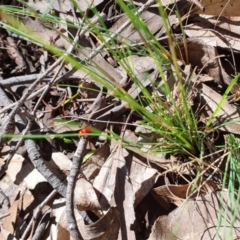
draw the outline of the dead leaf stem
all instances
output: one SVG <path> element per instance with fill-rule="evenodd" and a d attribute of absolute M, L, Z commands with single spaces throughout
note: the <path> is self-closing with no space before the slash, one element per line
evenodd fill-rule
<path fill-rule="evenodd" d="M 67 191 L 66 200 L 66 215 L 70 234 L 73 238 L 74 239 L 79 240 L 83 239 L 79 231 L 74 213 L 74 190 L 77 178 L 78 175 L 83 161 L 83 158 L 87 142 L 87 138 L 83 137 L 79 141 L 77 149 L 74 155 L 72 165 L 68 179 Z"/>

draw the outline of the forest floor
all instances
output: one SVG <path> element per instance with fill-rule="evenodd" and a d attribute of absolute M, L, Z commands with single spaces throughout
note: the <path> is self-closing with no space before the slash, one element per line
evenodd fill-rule
<path fill-rule="evenodd" d="M 55 240 L 82 239 L 135 239 L 139 240 L 180 239 L 237 239 L 240 235 L 238 231 L 240 191 L 239 151 L 240 115 L 239 107 L 240 93 L 239 71 L 240 35 L 239 25 L 240 17 L 238 5 L 235 0 L 215 1 L 206 0 L 118 1 L 97 0 L 87 1 L 50 1 L 38 0 L 20 1 L 12 0 L 0 5 L 0 163 L 0 239 L 51 239 Z"/>

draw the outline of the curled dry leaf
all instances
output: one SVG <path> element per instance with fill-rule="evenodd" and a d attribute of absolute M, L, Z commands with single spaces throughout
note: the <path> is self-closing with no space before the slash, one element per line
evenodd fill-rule
<path fill-rule="evenodd" d="M 189 195 L 192 199 L 193 198 L 200 194 L 205 194 L 210 193 L 218 189 L 217 184 L 210 180 L 204 182 L 205 179 L 201 179 L 198 184 L 198 189 L 193 188 L 193 183 L 182 185 L 170 185 L 172 184 L 162 186 L 152 189 L 151 193 L 161 206 L 162 206 L 167 209 L 170 209 L 170 204 L 173 203 L 178 206 L 182 206 L 181 205 L 186 199 Z M 200 183 L 204 183 L 203 185 Z"/>
<path fill-rule="evenodd" d="M 85 178 L 81 177 L 81 178 L 77 180 L 74 191 L 74 201 L 79 211 L 83 211 L 92 210 L 101 209 L 101 207 L 98 201 L 98 199 L 95 191 L 91 183 L 86 180 Z"/>
<path fill-rule="evenodd" d="M 118 209 L 111 207 L 98 221 L 94 223 L 89 225 L 85 225 L 83 220 L 76 209 L 74 210 L 78 227 L 80 232 L 84 239 L 105 240 L 113 239 L 117 239 L 118 234 L 120 225 L 120 219 Z M 51 240 L 70 240 L 70 236 L 68 228 L 68 224 L 66 218 L 66 209 L 64 200 L 58 200 L 54 203 L 52 215 L 55 219 L 56 225 L 51 225 Z"/>
<path fill-rule="evenodd" d="M 151 191 L 152 194 L 159 204 L 166 209 L 170 209 L 170 204 L 173 203 L 179 206 L 182 204 L 186 196 L 186 193 L 189 185 L 187 184 L 185 185 L 166 185 L 155 188 Z"/>
<path fill-rule="evenodd" d="M 185 27 L 185 32 L 188 37 L 201 39 L 203 41 L 208 45 L 210 45 L 216 47 L 220 47 L 224 48 L 228 50 L 230 46 L 232 50 L 239 52 L 240 50 L 240 43 L 239 36 L 236 35 L 236 33 L 239 34 L 239 32 L 231 32 L 231 30 L 225 30 L 219 27 L 217 31 L 211 28 L 215 28 L 215 24 L 210 25 L 205 23 L 208 19 L 204 21 L 204 19 L 203 19 L 198 22 L 192 24 Z M 233 23 L 231 20 L 231 24 L 234 25 L 238 24 L 239 20 L 239 19 Z"/>
<path fill-rule="evenodd" d="M 229 207 L 229 204 L 231 201 L 227 191 L 225 192 L 216 192 L 202 196 L 198 196 L 195 200 L 190 199 L 186 201 L 179 207 L 175 210 L 171 212 L 168 216 L 159 217 L 153 226 L 152 231 L 148 240 L 170 239 L 174 240 L 181 239 L 185 240 L 189 239 L 200 240 L 204 239 L 205 240 L 219 239 L 215 236 L 221 236 L 220 239 L 237 239 L 239 235 L 239 231 L 238 230 L 240 225 L 239 218 L 236 218 L 236 222 L 232 223 L 232 211 L 236 212 L 237 216 L 239 215 L 239 206 L 233 206 Z M 219 225 L 220 215 L 221 217 L 221 222 Z M 229 238 L 227 237 L 232 236 Z"/>
<path fill-rule="evenodd" d="M 187 51 L 187 55 L 185 49 L 185 45 L 182 43 L 179 44 L 179 50 L 178 54 L 180 58 L 181 56 L 185 62 L 190 63 L 194 66 L 198 66 L 198 68 L 213 78 L 214 80 L 219 82 L 219 84 L 229 84 L 231 80 L 230 76 L 228 76 L 223 67 L 219 58 L 216 48 L 204 42 L 203 40 L 195 38 L 190 38 L 186 41 Z"/>
<path fill-rule="evenodd" d="M 118 236 L 120 224 L 120 215 L 117 209 L 113 207 L 111 207 L 102 218 L 101 218 L 96 222 L 90 225 L 85 225 L 83 221 L 81 221 L 79 225 L 79 229 L 84 239 L 105 240 L 114 239 L 118 239 Z"/>

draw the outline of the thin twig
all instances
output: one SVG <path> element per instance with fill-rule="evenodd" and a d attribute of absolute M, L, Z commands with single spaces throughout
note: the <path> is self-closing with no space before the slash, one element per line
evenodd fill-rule
<path fill-rule="evenodd" d="M 5 214 L 4 214 L 0 216 L 0 220 L 4 219 L 4 218 L 9 216 L 10 214 L 11 213 L 7 213 Z"/>
<path fill-rule="evenodd" d="M 36 103 L 32 113 L 34 115 L 36 112 L 42 100 L 48 91 L 54 83 L 57 78 L 58 75 L 61 70 L 64 66 L 64 61 L 62 61 L 59 68 L 58 69 L 54 75 L 51 81 L 49 81 L 43 92 Z M 77 34 L 78 36 L 78 31 Z"/>
<path fill-rule="evenodd" d="M 27 84 L 32 83 L 34 81 L 38 78 L 42 76 L 42 74 L 28 74 L 30 75 L 17 76 L 6 79 L 1 80 L 0 85 L 0 86 L 5 87 L 9 87 L 14 85 Z"/>
<path fill-rule="evenodd" d="M 77 240 L 81 240 L 82 238 L 77 226 L 76 219 L 74 213 L 74 190 L 77 177 L 80 171 L 87 142 L 87 138 L 83 137 L 79 141 L 77 149 L 74 155 L 72 165 L 68 179 L 67 191 L 66 200 L 66 213 L 69 230 L 72 237 Z"/>
<path fill-rule="evenodd" d="M 3 134 L 13 134 L 15 130 L 15 123 L 14 116 L 10 116 L 12 117 L 7 117 L 3 122 L 0 128 L 0 147 L 8 141 L 10 139 L 4 138 Z M 3 105 L 7 105 L 11 102 L 8 97 L 4 90 L 0 87 L 0 99 Z"/>
<path fill-rule="evenodd" d="M 28 84 L 30 84 L 34 82 L 38 77 L 42 76 L 42 74 L 29 74 L 31 75 L 26 75 L 13 77 L 1 80 L 0 85 L 0 86 L 4 88 L 5 87 L 9 87 L 17 85 Z M 68 76 L 67 78 L 60 80 L 62 81 L 66 79 L 71 80 L 78 80 L 81 78 L 77 76 Z M 52 78 L 53 77 L 46 77 L 41 81 L 45 82 L 49 82 Z M 61 76 L 61 77 L 65 76 L 65 74 Z M 68 73 L 69 72 L 65 73 L 68 74 Z M 59 79 L 58 83 L 60 81 Z"/>
<path fill-rule="evenodd" d="M 61 58 L 60 58 L 53 64 L 38 78 L 35 81 L 27 90 L 23 95 L 16 105 L 15 105 L 13 109 L 9 115 L 9 119 L 13 118 L 13 117 L 24 103 L 32 92 L 36 89 L 37 85 L 48 75 L 64 60 L 66 56 L 67 56 L 71 53 L 79 39 L 80 35 L 79 33 L 83 34 L 88 30 L 86 29 L 85 31 L 81 31 L 79 30 L 77 35 L 75 37 L 72 44 L 66 52 L 66 54 L 65 52 Z M 97 21 L 96 17 L 93 21 Z"/>
<path fill-rule="evenodd" d="M 23 130 L 21 138 L 19 139 L 16 145 L 13 150 L 11 150 L 4 162 L 5 163 L 1 166 L 0 173 L 0 177 L 2 176 L 5 171 L 6 171 L 11 160 L 14 155 L 23 142 L 24 140 L 24 138 L 23 138 L 27 133 L 30 129 L 32 125 L 31 121 L 29 121 L 25 129 Z"/>
<path fill-rule="evenodd" d="M 55 191 L 54 189 L 44 200 L 38 207 L 36 212 L 34 214 L 32 218 L 24 232 L 20 240 L 24 240 L 27 239 L 29 233 L 33 224 L 34 224 L 34 221 L 35 223 L 40 216 L 41 212 L 41 211 L 45 205 L 49 203 L 57 193 L 56 189 Z"/>
<path fill-rule="evenodd" d="M 67 72 L 67 73 L 60 77 L 56 79 L 57 80 L 53 83 L 56 84 L 59 82 L 64 81 L 64 80 L 69 78 L 73 73 L 77 71 L 76 69 L 72 68 L 72 69 Z M 30 95 L 27 99 L 27 100 L 31 100 L 33 99 L 42 93 L 48 86 L 44 86 L 44 87 L 36 91 Z M 0 110 L 0 114 L 8 110 L 13 108 L 13 107 L 17 105 L 17 102 L 10 104 L 6 106 Z"/>
<path fill-rule="evenodd" d="M 84 35 L 88 30 L 88 28 L 83 28 L 85 29 L 81 29 L 80 33 L 77 35 L 75 37 L 71 46 L 67 51 L 62 58 L 60 58 L 43 74 L 41 74 L 39 78 L 35 80 L 35 82 L 34 83 L 37 87 L 38 81 L 39 82 L 45 78 L 58 64 L 62 62 L 62 59 L 66 56 L 71 53 L 75 45 L 78 41 L 80 37 Z M 64 75 L 60 77 L 53 82 L 53 84 L 55 84 L 61 81 L 62 81 L 70 76 L 75 72 L 78 70 L 74 68 L 71 69 L 71 70 Z M 30 100 L 37 96 L 43 92 L 49 87 L 47 86 L 43 87 L 45 88 L 40 89 L 34 93 L 29 96 L 29 94 L 26 94 L 27 98 L 25 99 L 24 97 L 24 101 L 26 100 Z M 6 106 L 2 109 L 1 108 L 0 113 L 6 112 L 5 111 L 13 108 L 14 106 L 13 112 L 15 108 L 19 109 L 19 108 L 22 104 L 19 106 L 18 105 L 20 104 L 16 103 L 13 103 L 12 105 Z M 97 17 L 95 18 L 93 18 L 92 23 L 93 24 L 97 23 L 98 19 Z M 106 14 L 102 13 L 98 16 L 100 17 L 104 17 L 105 15 Z M 82 60 L 82 62 L 84 62 L 92 58 L 89 58 L 91 57 Z M 22 102 L 22 99 L 25 95 L 18 101 L 21 101 Z M 37 81 L 37 84 L 35 84 L 36 83 Z M 32 85 L 31 88 L 32 90 Z"/>
<path fill-rule="evenodd" d="M 34 166 L 49 183 L 55 190 L 57 190 L 59 194 L 61 194 L 64 198 L 66 195 L 66 186 L 59 178 L 55 176 L 47 166 L 39 151 L 35 142 L 36 141 L 34 141 L 30 139 L 26 139 L 25 141 L 25 145 L 28 153 L 29 158 L 33 164 Z"/>
<path fill-rule="evenodd" d="M 46 228 L 50 218 L 51 209 L 49 209 L 43 216 L 40 222 L 40 223 L 35 231 L 34 236 L 33 234 L 32 240 L 41 240 L 45 231 L 46 231 Z"/>

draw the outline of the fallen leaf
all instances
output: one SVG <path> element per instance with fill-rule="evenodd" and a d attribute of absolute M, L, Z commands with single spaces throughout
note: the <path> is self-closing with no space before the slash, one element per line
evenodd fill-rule
<path fill-rule="evenodd" d="M 77 180 L 74 191 L 74 201 L 79 211 L 80 211 L 94 210 L 101 209 L 101 207 L 98 201 L 98 199 L 95 191 L 91 183 L 86 180 L 85 178 L 81 177 L 81 178 Z"/>
<path fill-rule="evenodd" d="M 231 79 L 227 74 L 222 66 L 221 62 L 218 56 L 217 49 L 214 47 L 204 42 L 201 38 L 190 38 L 184 43 L 186 44 L 180 43 L 179 46 L 179 50 L 178 54 L 186 63 L 190 63 L 194 66 L 196 66 L 205 73 L 212 77 L 215 81 L 220 83 L 221 84 L 225 83 L 227 85 L 230 83 Z M 187 47 L 187 49 L 184 48 Z"/>
<path fill-rule="evenodd" d="M 154 197 L 159 203 L 162 206 L 167 209 L 170 209 L 170 204 L 173 203 L 177 206 L 181 206 L 183 203 L 187 198 L 189 195 L 192 199 L 193 198 L 201 194 L 205 194 L 210 193 L 218 189 L 217 184 L 210 180 L 206 181 L 207 180 L 203 178 L 202 177 L 198 183 L 198 187 L 195 192 L 195 188 L 193 188 L 193 183 L 186 184 L 184 185 L 174 185 L 170 184 L 162 186 L 152 189 L 151 193 Z M 193 193 L 192 195 L 192 188 L 194 192 Z"/>
<path fill-rule="evenodd" d="M 43 2 L 40 0 L 29 0 L 26 4 L 31 8 L 41 12 L 46 13 L 53 9 L 59 12 L 63 12 L 66 13 L 72 10 L 72 2 L 69 0 L 59 1 L 47 2 Z M 103 1 L 101 0 L 94 0 L 89 2 L 87 1 L 83 1 L 77 0 L 76 3 L 79 9 L 83 12 L 87 11 L 91 5 L 91 8 L 95 7 L 101 3 Z"/>
<path fill-rule="evenodd" d="M 170 209 L 170 204 L 173 203 L 179 206 L 182 204 L 186 197 L 186 193 L 189 186 L 189 184 L 185 184 L 187 185 L 166 185 L 155 188 L 151 191 L 151 192 L 154 197 L 159 203 L 162 206 L 166 209 Z"/>
<path fill-rule="evenodd" d="M 7 231 L 6 231 L 2 225 L 0 225 L 0 239 L 16 240 L 17 240 L 14 236 Z"/>
<path fill-rule="evenodd" d="M 86 225 L 76 209 L 74 210 L 78 227 L 80 232 L 84 239 L 104 240 L 113 239 L 117 239 L 118 234 L 120 225 L 120 219 L 118 209 L 111 207 L 99 220 L 92 224 Z M 55 219 L 56 225 L 52 224 L 51 227 L 51 240 L 70 240 L 70 236 L 68 228 L 68 224 L 66 218 L 66 208 L 64 199 L 60 200 L 55 200 L 53 206 L 53 210 L 52 215 Z"/>
<path fill-rule="evenodd" d="M 17 234 L 20 234 L 20 231 L 24 230 L 22 228 L 27 217 L 29 213 L 33 210 L 33 206 L 34 198 L 30 191 L 26 189 L 23 189 L 15 198 L 15 199 L 9 210 L 10 215 L 3 219 L 3 226 L 5 230 L 15 235 L 17 230 Z"/>
<path fill-rule="evenodd" d="M 19 51 L 16 43 L 13 38 L 9 37 L 7 37 L 7 51 L 9 55 L 15 62 L 17 66 L 15 70 L 13 71 L 18 70 L 22 71 L 25 67 L 26 69 L 26 64 L 22 55 Z"/>
<path fill-rule="evenodd" d="M 151 190 L 155 183 L 158 175 L 158 171 L 147 165 L 141 161 L 136 157 L 133 156 L 133 158 L 130 171 L 130 177 L 135 195 L 134 207 L 135 206 L 136 207 L 139 203 L 148 193 Z"/>
<path fill-rule="evenodd" d="M 217 115 L 215 119 L 215 125 L 218 126 L 218 125 L 226 123 L 225 125 L 219 128 L 220 130 L 225 131 L 232 133 L 239 134 L 240 124 L 240 115 L 239 111 L 237 107 L 233 105 L 228 103 L 227 100 L 225 100 Z M 209 117 L 211 117 L 213 112 L 216 110 L 222 98 L 222 96 L 215 91 L 213 89 L 202 83 L 201 86 L 201 96 L 203 100 L 204 100 L 208 107 L 206 110 Z M 203 118 L 202 121 L 206 122 L 206 119 Z"/>
<path fill-rule="evenodd" d="M 209 23 L 207 26 L 204 20 L 202 20 L 185 27 L 185 32 L 189 37 L 193 38 L 200 39 L 206 43 L 204 44 L 210 45 L 214 47 L 221 47 L 227 49 L 231 48 L 236 51 L 240 51 L 240 43 L 239 36 L 237 36 L 238 32 L 237 30 L 233 33 L 220 28 L 220 27 L 216 29 L 218 30 L 211 29 L 215 27 L 212 23 L 209 27 Z M 239 20 L 238 21 L 232 22 L 232 24 L 238 24 Z"/>
<path fill-rule="evenodd" d="M 99 202 L 104 210 L 110 206 L 116 206 L 120 214 L 121 224 L 120 228 L 121 228 L 118 239 L 135 239 L 134 231 L 131 231 L 131 226 L 135 220 L 135 214 L 133 206 L 134 204 L 134 194 L 132 185 L 130 179 L 128 175 L 128 171 L 126 167 L 126 161 L 123 155 L 123 151 L 120 141 L 112 151 L 111 154 L 102 167 L 98 175 L 95 179 L 93 184 L 94 188 L 98 191 L 99 195 Z"/>
<path fill-rule="evenodd" d="M 238 217 L 234 223 L 232 223 L 232 211 L 234 210 L 229 208 L 229 202 L 231 202 L 229 197 L 228 192 L 215 192 L 204 196 L 200 196 L 193 200 L 190 199 L 186 201 L 179 207 L 175 210 L 171 212 L 168 216 L 163 216 L 158 218 L 153 227 L 150 236 L 148 240 L 170 239 L 175 240 L 179 239 L 186 240 L 192 239 L 196 240 L 231 239 L 235 239 L 240 235 L 238 230 L 240 226 L 239 218 Z M 235 211 L 239 212 L 239 206 L 233 206 Z M 221 221 L 219 224 L 220 217 L 221 216 Z M 218 231 L 219 235 L 216 235 Z M 220 200 L 222 197 L 222 201 Z M 219 236 L 220 238 L 216 237 Z"/>
<path fill-rule="evenodd" d="M 154 13 L 148 11 L 144 11 L 141 15 L 142 19 L 146 22 L 150 32 L 153 34 L 159 31 L 163 28 L 163 23 L 162 18 L 158 15 Z M 131 41 L 137 42 L 141 42 L 143 40 L 142 39 L 138 31 L 133 25 L 129 25 L 129 26 L 125 28 L 117 38 L 122 41 L 128 43 Z M 110 29 L 111 32 L 116 32 L 127 20 L 127 16 L 125 15 L 117 21 L 115 23 Z"/>
<path fill-rule="evenodd" d="M 46 180 L 34 167 L 30 162 L 25 160 L 21 155 L 15 154 L 12 159 L 10 163 L 6 172 L 8 177 L 11 179 L 12 183 L 16 184 L 20 184 L 23 180 L 28 189 L 33 189 L 37 186 L 36 185 L 42 182 L 46 182 Z M 61 179 L 65 179 L 65 178 L 69 171 L 71 167 L 71 161 L 64 154 L 60 152 L 57 152 L 52 154 L 52 160 L 50 161 L 46 161 L 46 164 L 48 167 L 53 173 L 55 175 Z"/>
<path fill-rule="evenodd" d="M 200 1 L 204 8 L 202 11 L 199 7 L 197 7 L 193 10 L 192 14 L 204 14 L 222 16 L 240 16 L 239 8 L 240 6 L 240 2 L 237 0 L 202 0 Z"/>
<path fill-rule="evenodd" d="M 105 144 L 96 151 L 94 153 L 87 161 L 82 167 L 81 170 L 85 176 L 89 181 L 93 181 L 94 179 L 98 174 L 102 166 L 109 155 L 110 151 L 109 144 L 107 141 Z"/>
<path fill-rule="evenodd" d="M 105 240 L 114 239 L 118 239 L 117 237 L 119 232 L 120 222 L 120 215 L 117 209 L 113 207 L 111 207 L 98 221 L 90 225 L 85 225 L 83 221 L 80 222 L 79 228 L 82 235 L 84 239 Z"/>

